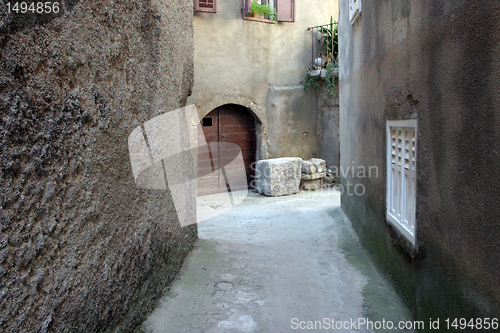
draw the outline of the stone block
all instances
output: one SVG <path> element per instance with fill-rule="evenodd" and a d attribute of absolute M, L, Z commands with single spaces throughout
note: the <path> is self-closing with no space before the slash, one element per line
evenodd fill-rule
<path fill-rule="evenodd" d="M 255 188 L 258 192 L 267 196 L 283 196 L 298 193 L 301 179 L 302 158 L 296 157 L 287 157 L 285 158 L 278 158 L 258 161 L 256 165 L 255 178 L 256 176 Z"/>
<path fill-rule="evenodd" d="M 310 180 L 321 179 L 326 177 L 326 173 L 324 172 L 320 172 L 322 173 L 306 174 L 302 173 L 301 176 L 301 180 Z"/>
<path fill-rule="evenodd" d="M 302 173 L 305 174 L 312 174 L 316 173 L 316 168 L 311 162 L 307 161 L 303 161 L 302 164 Z"/>
<path fill-rule="evenodd" d="M 314 158 L 313 158 L 308 161 L 316 167 L 316 172 L 321 173 L 325 173 L 326 171 L 326 161 L 322 159 Z"/>
<path fill-rule="evenodd" d="M 323 180 L 322 178 L 318 178 L 316 179 L 306 180 L 301 181 L 300 188 L 301 190 L 312 191 L 318 190 L 322 188 L 323 186 Z"/>

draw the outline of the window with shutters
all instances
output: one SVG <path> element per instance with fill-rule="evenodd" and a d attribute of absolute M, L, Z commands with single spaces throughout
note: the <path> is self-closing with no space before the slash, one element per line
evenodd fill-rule
<path fill-rule="evenodd" d="M 259 20 L 273 22 L 273 21 L 284 22 L 294 22 L 295 16 L 295 0 L 246 0 L 242 0 L 243 8 L 242 6 L 243 18 L 246 19 Z M 252 1 L 253 1 L 259 5 L 265 5 L 269 7 L 274 11 L 274 15 L 264 15 L 264 17 L 249 17 L 249 15 L 252 15 Z"/>
<path fill-rule="evenodd" d="M 217 7 L 217 0 L 194 0 L 194 11 L 197 12 L 201 12 L 216 13 Z"/>
<path fill-rule="evenodd" d="M 400 120 L 396 121 L 387 121 L 387 128 L 387 206 L 386 210 L 387 220 L 392 224 L 414 245 L 416 245 L 416 176 L 417 142 L 417 120 Z"/>

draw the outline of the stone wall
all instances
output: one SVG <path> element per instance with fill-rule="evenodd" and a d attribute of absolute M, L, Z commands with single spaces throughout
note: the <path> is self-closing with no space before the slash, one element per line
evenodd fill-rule
<path fill-rule="evenodd" d="M 127 140 L 132 130 L 151 118 L 184 105 L 193 83 L 192 0 L 164 1 L 86 1 L 70 0 L 61 3 L 61 12 L 57 15 L 6 14 L 6 6 L 0 3 L 0 41 L 1 51 L 0 74 L 0 205 L 1 232 L 0 241 L 0 326 L 3 332 L 100 332 L 118 330 L 121 325 L 132 329 L 143 320 L 179 269 L 197 234 L 196 226 L 180 227 L 169 191 L 139 189 L 135 185 L 128 153 Z"/>
<path fill-rule="evenodd" d="M 500 227 L 498 218 L 500 214 L 500 156 L 497 149 L 500 138 L 500 54 L 500 3 L 496 1 L 477 2 L 467 1 L 387 1 L 375 2 L 363 1 L 361 17 L 354 25 L 350 25 L 347 1 L 340 4 L 340 109 L 341 167 L 374 166 L 378 168 L 378 177 L 359 177 L 348 172 L 341 174 L 341 184 L 362 184 L 367 191 L 362 195 L 350 195 L 344 190 L 342 206 L 381 268 L 391 277 L 415 312 L 417 319 L 436 318 L 498 318 L 500 306 Z M 386 123 L 388 119 L 417 119 L 417 253 L 410 251 L 400 237 L 385 221 L 386 193 Z"/>

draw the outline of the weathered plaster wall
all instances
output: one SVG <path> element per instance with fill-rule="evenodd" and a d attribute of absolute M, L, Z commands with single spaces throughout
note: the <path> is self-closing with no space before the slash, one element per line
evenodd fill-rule
<path fill-rule="evenodd" d="M 423 1 L 394 0 L 377 2 L 363 1 L 363 13 L 354 26 L 349 25 L 347 1 L 340 4 L 340 105 L 341 167 L 358 166 L 378 166 L 380 177 L 364 178 L 341 174 L 341 184 L 363 184 L 367 190 L 363 196 L 349 195 L 344 191 L 341 205 L 357 228 L 364 242 L 384 270 L 391 276 L 408 301 L 415 309 L 417 318 L 500 317 L 500 221 L 500 156 L 497 151 L 500 137 L 500 61 L 500 3 L 496 1 Z M 386 142 L 385 131 L 386 119 L 418 118 L 417 213 L 418 255 L 412 259 L 396 235 L 385 223 Z"/>
<path fill-rule="evenodd" d="M 336 86 L 333 91 L 333 94 L 329 95 L 327 92 L 326 83 L 322 81 L 320 84 L 320 89 L 317 93 L 318 113 L 317 132 L 319 143 L 319 152 L 318 156 L 326 161 L 327 167 L 336 167 L 338 170 L 340 163 L 340 149 L 339 118 L 339 88 L 338 79 L 335 79 Z"/>
<path fill-rule="evenodd" d="M 201 117 L 220 105 L 231 103 L 239 104 L 250 108 L 262 125 L 259 144 L 258 158 L 267 158 L 287 156 L 299 156 L 307 159 L 319 154 L 319 143 L 316 131 L 316 122 L 318 111 L 314 91 L 304 93 L 303 88 L 299 85 L 311 63 L 311 33 L 307 31 L 308 27 L 329 23 L 331 17 L 338 18 L 338 0 L 320 1 L 310 0 L 296 1 L 295 23 L 284 22 L 276 24 L 269 24 L 242 19 L 240 0 L 218 2 L 217 14 L 196 13 L 194 17 L 195 43 L 195 82 L 192 95 L 187 102 L 196 104 Z M 305 132 L 309 133 L 306 139 L 302 137 Z"/>
<path fill-rule="evenodd" d="M 1 225 L 0 248 L 0 325 L 2 332 L 95 332 L 112 331 L 122 325 L 132 328 L 144 318 L 180 267 L 196 236 L 196 226 L 180 227 L 169 191 L 138 189 L 134 182 L 127 146 L 128 136 L 132 130 L 151 118 L 184 105 L 193 81 L 192 0 L 164 1 L 63 1 L 59 16 L 7 15 L 5 5 L 0 4 L 0 155 L 0 215 Z"/>
<path fill-rule="evenodd" d="M 318 156 L 318 142 L 316 124 L 317 111 L 316 107 L 316 94 L 313 92 L 305 92 L 302 86 L 290 86 L 288 87 L 270 87 L 269 92 L 267 113 L 268 129 L 269 154 L 272 158 L 288 156 L 299 157 L 306 159 Z"/>

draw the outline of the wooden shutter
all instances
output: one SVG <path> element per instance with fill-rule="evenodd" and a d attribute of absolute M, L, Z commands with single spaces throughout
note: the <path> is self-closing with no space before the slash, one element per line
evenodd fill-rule
<path fill-rule="evenodd" d="M 194 0 L 194 6 L 195 12 L 201 12 L 216 13 L 217 1 L 218 0 Z"/>
<path fill-rule="evenodd" d="M 295 0 L 277 0 L 277 5 L 276 3 L 277 11 L 278 21 L 287 22 L 294 22 L 295 14 L 294 16 L 295 10 L 294 6 L 295 4 Z"/>
<path fill-rule="evenodd" d="M 249 16 L 248 15 L 251 11 L 251 0 L 242 0 L 242 9 L 243 17 Z"/>

